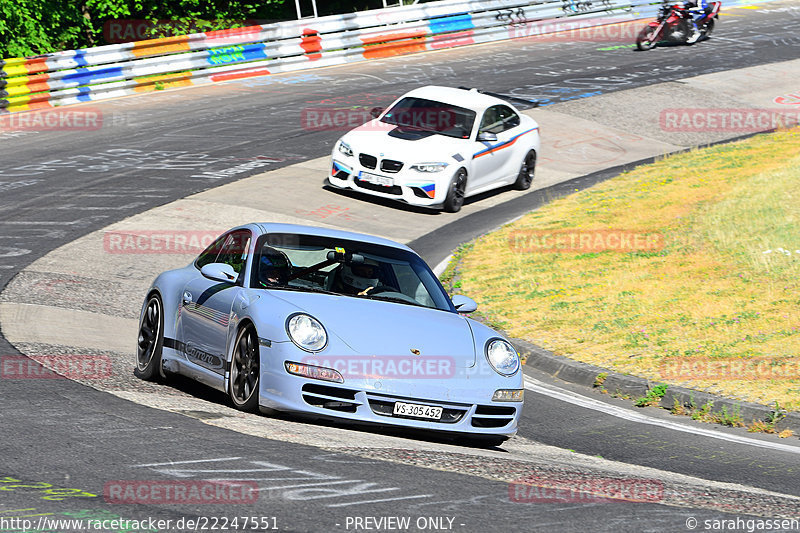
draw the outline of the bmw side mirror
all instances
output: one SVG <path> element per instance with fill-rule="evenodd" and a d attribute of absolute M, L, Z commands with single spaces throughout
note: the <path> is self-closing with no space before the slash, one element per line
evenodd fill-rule
<path fill-rule="evenodd" d="M 477 308 L 477 303 L 470 298 L 462 295 L 456 295 L 452 297 L 452 302 L 457 312 L 462 313 L 469 313 L 474 312 Z"/>
<path fill-rule="evenodd" d="M 477 141 L 480 142 L 493 142 L 497 141 L 497 135 L 493 133 L 486 131 L 488 132 L 480 132 L 477 137 Z"/>
<path fill-rule="evenodd" d="M 201 274 L 207 278 L 216 281 L 234 284 L 238 276 L 231 265 L 220 263 L 211 263 L 201 267 Z"/>
<path fill-rule="evenodd" d="M 370 116 L 374 118 L 378 118 L 383 111 L 384 109 L 380 107 L 375 107 L 370 110 Z"/>

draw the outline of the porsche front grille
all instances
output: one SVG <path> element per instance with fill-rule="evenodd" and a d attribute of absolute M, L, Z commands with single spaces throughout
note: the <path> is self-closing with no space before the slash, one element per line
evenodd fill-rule
<path fill-rule="evenodd" d="M 472 426 L 482 428 L 498 428 L 506 426 L 512 422 L 516 413 L 516 408 L 507 406 L 488 406 L 478 405 L 472 419 Z"/>
<path fill-rule="evenodd" d="M 357 391 L 335 387 L 316 384 L 305 384 L 302 388 L 302 395 L 303 399 L 306 403 L 315 407 L 350 413 L 355 413 L 358 407 L 361 403 L 356 400 Z"/>
<path fill-rule="evenodd" d="M 409 402 L 417 402 L 429 405 L 435 405 L 443 407 L 442 416 L 440 420 L 426 420 L 430 422 L 445 423 L 455 423 L 461 420 L 469 410 L 469 405 L 449 404 L 442 404 L 442 402 L 433 402 L 409 398 L 384 396 L 371 393 L 367 394 L 369 406 L 375 414 L 383 416 L 392 417 L 393 413 L 394 405 L 396 401 Z"/>

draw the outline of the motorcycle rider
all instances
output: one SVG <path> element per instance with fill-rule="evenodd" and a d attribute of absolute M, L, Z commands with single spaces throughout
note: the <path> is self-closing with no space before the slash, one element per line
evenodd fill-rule
<path fill-rule="evenodd" d="M 687 40 L 687 44 L 693 44 L 698 41 L 702 34 L 701 33 L 697 25 L 697 21 L 704 17 L 708 8 L 708 0 L 696 0 L 696 2 L 689 0 L 684 2 L 684 6 L 691 15 L 692 27 L 692 33 Z"/>

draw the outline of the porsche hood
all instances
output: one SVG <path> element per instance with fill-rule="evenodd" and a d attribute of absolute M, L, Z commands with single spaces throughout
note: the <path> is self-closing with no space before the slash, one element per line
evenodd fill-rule
<path fill-rule="evenodd" d="M 326 329 L 329 336 L 336 336 L 353 351 L 349 354 L 330 353 L 332 342 L 319 356 L 345 356 L 349 355 L 385 357 L 395 356 L 429 358 L 446 358 L 460 368 L 470 368 L 476 364 L 476 349 L 472 330 L 467 320 L 456 313 L 416 306 L 363 298 L 334 296 L 316 293 L 270 291 L 271 295 L 316 318 Z"/>

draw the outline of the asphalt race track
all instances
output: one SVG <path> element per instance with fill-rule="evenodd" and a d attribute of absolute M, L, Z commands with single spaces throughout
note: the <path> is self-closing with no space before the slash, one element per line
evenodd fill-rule
<path fill-rule="evenodd" d="M 262 435 L 247 427 L 256 415 L 227 414 L 224 397 L 185 382 L 176 383 L 178 398 L 211 400 L 219 408 L 188 408 L 181 414 L 146 407 L 65 379 L 0 379 L 0 530 L 26 530 L 15 519 L 31 520 L 29 531 L 99 531 L 88 526 L 55 525 L 48 520 L 95 519 L 164 520 L 132 530 L 196 531 L 211 518 L 258 517 L 261 530 L 310 531 L 540 531 L 704 531 L 704 520 L 800 517 L 800 448 L 796 438 L 781 440 L 679 419 L 657 410 L 635 410 L 649 421 L 636 420 L 627 401 L 600 398 L 610 406 L 604 413 L 592 407 L 592 392 L 527 370 L 531 379 L 519 436 L 493 450 L 419 436 L 356 429 L 344 425 L 279 419 L 281 431 Z M 245 177 L 326 155 L 342 131 L 309 127 L 308 112 L 329 106 L 384 105 L 412 87 L 429 84 L 474 86 L 552 106 L 690 77 L 800 58 L 797 2 L 772 2 L 750 9 L 726 9 L 712 40 L 690 47 L 663 47 L 644 53 L 633 52 L 632 40 L 566 42 L 556 39 L 523 39 L 482 46 L 145 95 L 89 105 L 103 114 L 103 128 L 86 132 L 0 130 L 0 287 L 5 287 L 25 266 L 64 244 L 130 216 Z M 434 265 L 462 240 L 504 222 L 526 208 L 522 201 L 500 193 L 471 203 L 469 213 L 451 225 L 442 213 L 438 240 L 419 238 L 417 249 Z M 230 501 L 224 494 L 212 503 L 182 504 L 114 503 L 115 487 L 224 479 L 249 488 L 245 501 Z M 531 479 L 535 488 L 616 482 L 639 490 L 638 501 L 616 501 L 520 488 L 514 480 Z M 370 201 L 376 213 L 402 211 L 398 206 Z M 0 336 L 0 356 L 21 353 Z M 294 215 L 313 224 L 316 218 L 299 207 Z M 281 196 L 261 198 L 266 205 L 282 203 Z M 406 528 L 388 517 L 411 520 Z M 252 529 L 242 518 L 234 529 Z M 563 398 L 545 392 L 557 386 Z M 604 175 L 580 183 L 583 188 Z"/>

